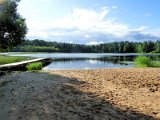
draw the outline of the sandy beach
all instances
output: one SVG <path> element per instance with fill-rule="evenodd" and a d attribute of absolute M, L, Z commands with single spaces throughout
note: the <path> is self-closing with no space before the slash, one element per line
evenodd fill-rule
<path fill-rule="evenodd" d="M 28 72 L 18 72 L 10 73 L 6 75 L 0 77 L 0 120 L 160 120 L 160 69 L 156 68 L 130 68 L 126 69 L 108 69 L 86 70 L 76 70 L 54 71 Z"/>

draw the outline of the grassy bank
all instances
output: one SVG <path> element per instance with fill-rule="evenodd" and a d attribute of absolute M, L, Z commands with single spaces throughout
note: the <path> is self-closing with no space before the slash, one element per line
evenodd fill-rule
<path fill-rule="evenodd" d="M 31 59 L 27 57 L 13 56 L 0 56 L 0 65 L 12 63 L 23 61 Z"/>
<path fill-rule="evenodd" d="M 135 60 L 135 65 L 138 67 L 160 67 L 160 61 L 153 61 L 148 57 L 142 56 L 138 56 Z"/>
<path fill-rule="evenodd" d="M 37 70 L 41 70 L 42 68 L 42 62 L 34 62 L 36 63 L 32 63 L 26 66 L 27 70 L 30 71 Z"/>

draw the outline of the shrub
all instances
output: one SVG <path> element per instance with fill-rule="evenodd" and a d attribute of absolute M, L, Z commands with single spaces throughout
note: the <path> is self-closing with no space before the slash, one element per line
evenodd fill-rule
<path fill-rule="evenodd" d="M 32 63 L 26 66 L 26 67 L 28 71 L 37 70 L 41 70 L 42 68 L 42 62 L 34 62 L 36 63 Z"/>
<path fill-rule="evenodd" d="M 160 61 L 151 61 L 151 67 L 160 67 Z"/>
<path fill-rule="evenodd" d="M 135 63 L 137 67 L 151 67 L 151 61 L 149 57 L 142 56 L 138 56 L 135 60 Z"/>

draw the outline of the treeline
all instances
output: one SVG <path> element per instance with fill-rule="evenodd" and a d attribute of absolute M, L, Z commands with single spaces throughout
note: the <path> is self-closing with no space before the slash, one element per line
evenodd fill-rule
<path fill-rule="evenodd" d="M 91 45 L 73 44 L 66 43 L 48 42 L 43 40 L 39 40 L 38 39 L 34 40 L 27 40 L 20 45 L 16 47 L 11 51 L 14 52 L 55 52 L 72 53 L 152 53 L 160 53 L 160 42 L 158 39 L 156 42 L 148 41 L 142 42 L 144 43 L 138 42 L 130 42 L 126 41 L 118 42 L 107 43 L 98 45 Z"/>
<path fill-rule="evenodd" d="M 100 52 L 109 53 L 113 51 L 113 53 L 152 53 L 150 52 L 155 53 L 160 53 L 160 41 L 157 40 L 156 42 L 148 41 L 142 42 L 144 43 L 138 42 L 127 42 L 129 41 L 121 42 L 116 42 L 103 44 L 96 46 L 97 53 L 98 52 Z"/>
<path fill-rule="evenodd" d="M 57 52 L 72 53 L 88 53 L 95 52 L 97 51 L 93 51 L 92 47 L 90 46 L 75 44 L 64 43 L 50 42 L 42 40 L 37 40 L 38 39 L 34 40 L 27 40 L 20 45 L 19 45 L 13 49 L 12 48 L 12 52 Z"/>

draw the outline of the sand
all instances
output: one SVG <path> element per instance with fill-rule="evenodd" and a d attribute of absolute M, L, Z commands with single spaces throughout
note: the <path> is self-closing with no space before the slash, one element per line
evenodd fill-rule
<path fill-rule="evenodd" d="M 86 70 L 76 70 L 54 71 L 30 72 L 21 72 L 13 73 L 6 75 L 0 77 L 0 120 L 160 120 L 160 69 L 148 68 L 144 69 L 138 68 L 131 68 L 127 69 L 108 69 Z"/>

